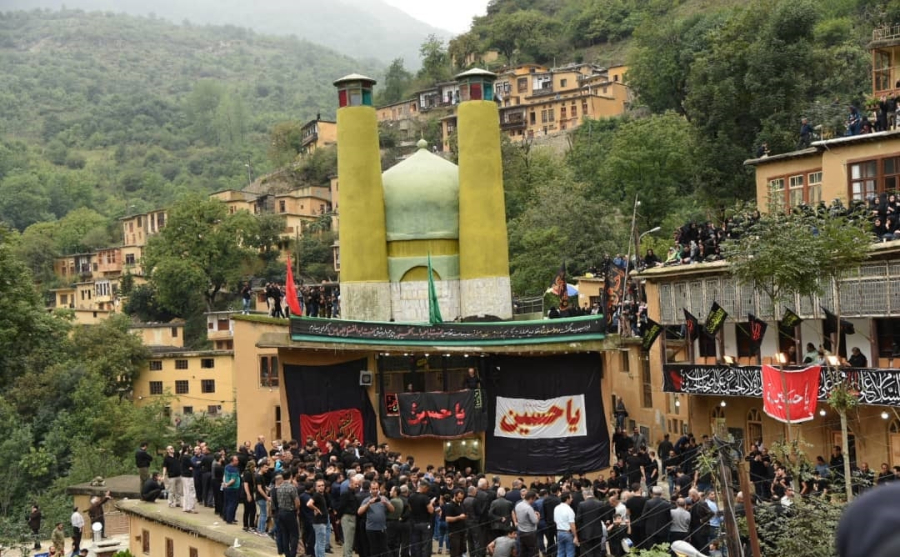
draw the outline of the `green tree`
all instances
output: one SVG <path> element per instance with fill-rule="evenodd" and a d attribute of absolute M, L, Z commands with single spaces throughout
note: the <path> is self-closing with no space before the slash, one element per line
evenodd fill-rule
<path fill-rule="evenodd" d="M 481 53 L 482 47 L 481 42 L 475 34 L 469 32 L 457 36 L 450 40 L 448 44 L 448 53 L 455 69 L 461 71 L 467 68 L 467 59 L 471 56 Z"/>
<path fill-rule="evenodd" d="M 392 104 L 404 100 L 412 79 L 412 74 L 407 71 L 404 66 L 404 62 L 402 58 L 395 58 L 386 71 L 384 79 L 384 85 L 379 94 L 378 103 L 379 106 Z"/>
<path fill-rule="evenodd" d="M 129 331 L 132 322 L 126 315 L 115 315 L 95 325 L 82 325 L 74 328 L 72 336 L 75 357 L 84 362 L 89 372 L 94 373 L 105 381 L 104 395 L 109 396 L 132 390 L 134 381 L 150 356 L 150 350 L 143 345 L 140 338 Z"/>
<path fill-rule="evenodd" d="M 169 209 L 167 226 L 158 234 L 149 239 L 144 256 L 144 263 L 162 306 L 182 317 L 197 310 L 200 305 L 213 312 L 218 294 L 228 285 L 236 286 L 257 254 L 252 245 L 258 237 L 258 221 L 244 210 L 229 214 L 225 205 L 218 200 L 192 195 L 184 198 Z"/>
<path fill-rule="evenodd" d="M 646 229 L 659 225 L 668 213 L 679 207 L 693 192 L 696 181 L 696 149 L 693 129 L 683 117 L 671 112 L 625 123 L 614 132 L 599 177 L 598 192 L 603 198 L 615 203 L 623 214 L 630 214 L 636 194 L 640 197 L 639 222 Z"/>
<path fill-rule="evenodd" d="M 271 163 L 278 167 L 286 166 L 295 160 L 301 149 L 303 123 L 296 121 L 289 121 L 285 122 L 280 122 L 273 127 L 270 133 L 270 138 L 268 152 L 268 158 Z"/>
<path fill-rule="evenodd" d="M 421 68 L 418 73 L 418 77 L 425 80 L 431 84 L 439 82 L 446 81 L 450 78 L 450 61 L 443 40 L 431 33 L 421 45 L 420 50 Z"/>

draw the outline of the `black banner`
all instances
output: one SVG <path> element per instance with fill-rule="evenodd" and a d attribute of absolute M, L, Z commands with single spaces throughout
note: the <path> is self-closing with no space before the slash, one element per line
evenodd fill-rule
<path fill-rule="evenodd" d="M 283 438 L 301 439 L 300 419 L 302 415 L 315 416 L 342 410 L 358 410 L 362 417 L 363 425 L 363 442 L 377 442 L 377 427 L 375 413 L 365 388 L 359 385 L 360 370 L 366 370 L 367 362 L 366 358 L 337 364 L 317 366 L 284 365 L 284 380 L 290 428 Z"/>
<path fill-rule="evenodd" d="M 408 345 L 440 343 L 444 345 L 450 344 L 481 345 L 524 344 L 576 340 L 603 340 L 605 331 L 605 316 L 595 315 L 544 321 L 473 323 L 407 324 L 321 319 L 304 317 L 292 318 L 290 322 L 291 339 L 295 341 L 377 344 L 393 344 Z"/>
<path fill-rule="evenodd" d="M 607 317 L 607 325 L 611 326 L 615 313 L 619 306 L 620 298 L 624 292 L 624 286 L 626 278 L 626 274 L 624 269 L 614 264 L 610 260 L 604 270 L 604 310 Z"/>
<path fill-rule="evenodd" d="M 485 457 L 486 472 L 520 475 L 558 475 L 601 470 L 609 466 L 610 442 L 607 419 L 603 407 L 603 393 L 601 389 L 602 357 L 595 353 L 539 357 L 495 356 L 484 370 L 483 378 L 488 394 L 489 424 L 486 430 Z M 518 439 L 493 435 L 497 422 L 496 410 L 496 396 L 544 400 L 551 398 L 583 394 L 587 435 L 550 439 Z"/>
<path fill-rule="evenodd" d="M 647 318 L 644 327 L 641 344 L 644 351 L 649 351 L 652 346 L 662 331 L 663 330 L 662 326 L 651 319 Z"/>
<path fill-rule="evenodd" d="M 713 304 L 708 315 L 703 329 L 706 334 L 713 337 L 720 331 L 728 316 L 727 312 L 716 302 L 713 302 Z"/>
<path fill-rule="evenodd" d="M 759 350 L 767 329 L 767 324 L 762 320 L 761 320 L 751 313 L 748 316 L 750 330 L 749 333 L 750 339 L 753 345 L 757 349 Z"/>
<path fill-rule="evenodd" d="M 823 333 L 827 335 L 837 332 L 837 324 L 838 320 L 836 315 L 829 311 L 824 306 L 820 306 L 824 312 L 826 317 Z M 840 321 L 840 333 L 847 335 L 851 335 L 855 334 L 855 327 L 853 323 L 842 318 Z"/>
<path fill-rule="evenodd" d="M 803 320 L 794 312 L 789 308 L 785 308 L 785 312 L 783 317 L 779 324 L 782 329 L 792 329 L 801 324 Z"/>
<path fill-rule="evenodd" d="M 761 366 L 710 366 L 681 364 L 664 366 L 664 391 L 696 395 L 762 397 Z M 900 406 L 900 370 L 888 369 L 856 368 L 852 369 L 842 368 L 838 372 L 842 381 L 848 381 L 852 390 L 859 392 L 859 404 Z M 825 402 L 834 386 L 834 377 L 828 369 L 824 367 L 821 372 L 818 400 Z"/>
<path fill-rule="evenodd" d="M 400 433 L 404 437 L 430 437 L 444 439 L 453 439 L 484 431 L 486 426 L 486 416 L 485 409 L 476 406 L 476 402 L 481 400 L 480 396 L 476 397 L 477 390 L 466 390 L 453 392 L 398 393 Z"/>
<path fill-rule="evenodd" d="M 685 308 L 683 308 L 683 312 L 684 312 L 687 337 L 690 342 L 694 342 L 699 337 L 700 331 L 700 327 L 698 319 Z"/>

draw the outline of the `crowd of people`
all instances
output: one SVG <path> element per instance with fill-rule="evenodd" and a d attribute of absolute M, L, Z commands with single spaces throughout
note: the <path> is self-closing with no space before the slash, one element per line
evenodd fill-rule
<path fill-rule="evenodd" d="M 344 557 L 430 557 L 434 551 L 454 557 L 512 557 L 514 548 L 518 557 L 574 557 L 577 551 L 582 557 L 623 556 L 629 547 L 645 548 L 684 539 L 716 556 L 721 518 L 709 476 L 697 472 L 696 456 L 701 449 L 691 435 L 673 445 L 665 438 L 659 449 L 678 453 L 677 478 L 668 499 L 658 482 L 662 467 L 638 430 L 631 437 L 619 429 L 613 440 L 617 460 L 607 480 L 602 473 L 592 479 L 580 474 L 535 479 L 529 486 L 521 477 L 504 486 L 498 478 L 448 466 L 418 467 L 413 457 L 402 458 L 386 444 L 362 443 L 348 438 L 329 440 L 321 446 L 310 437 L 305 444 L 273 442 L 269 447 L 261 435 L 254 447 L 247 441 L 230 456 L 225 449 L 212 450 L 200 439 L 192 446 L 168 446 L 159 473 L 149 471 L 145 446 L 134 455 L 142 478 L 141 500 L 156 503 L 165 495 L 169 505 L 195 514 L 197 505 L 209 506 L 228 524 L 238 524 L 237 507 L 242 506 L 242 530 L 275 539 L 279 555 L 321 557 L 332 552 L 332 540 Z M 670 457 L 666 466 L 677 466 Z"/>
<path fill-rule="evenodd" d="M 308 317 L 331 318 L 340 318 L 340 291 L 337 285 L 324 285 L 303 285 L 296 288 L 298 301 L 302 314 Z M 269 282 L 262 285 L 268 314 L 272 317 L 281 318 L 287 318 L 290 314 L 290 308 L 287 299 L 286 285 L 274 282 Z M 242 314 L 249 314 L 252 310 L 252 304 L 254 293 L 251 281 L 247 281 L 241 286 L 240 293 L 242 304 Z"/>

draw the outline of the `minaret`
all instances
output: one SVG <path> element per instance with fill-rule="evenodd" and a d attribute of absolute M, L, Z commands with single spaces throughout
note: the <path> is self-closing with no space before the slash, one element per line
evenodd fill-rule
<path fill-rule="evenodd" d="M 457 76 L 461 103 L 457 110 L 459 155 L 459 207 L 460 299 L 462 316 L 492 315 L 505 319 L 512 318 L 512 305 L 509 274 L 508 243 L 503 184 L 500 135 L 499 110 L 493 99 L 493 84 L 497 75 L 484 70 L 472 69 Z"/>
<path fill-rule="evenodd" d="M 339 107 L 337 111 L 338 175 L 341 199 L 340 209 L 341 289 L 342 316 L 346 319 L 374 321 L 389 321 L 391 316 L 391 294 L 388 270 L 385 216 L 377 121 L 372 101 L 372 89 L 376 80 L 353 73 L 334 82 L 339 94 Z"/>

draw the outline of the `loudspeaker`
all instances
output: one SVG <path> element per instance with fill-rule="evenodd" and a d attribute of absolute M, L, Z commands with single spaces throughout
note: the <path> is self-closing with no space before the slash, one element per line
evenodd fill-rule
<path fill-rule="evenodd" d="M 359 385 L 366 387 L 373 385 L 373 373 L 365 370 L 361 370 L 359 378 Z"/>

